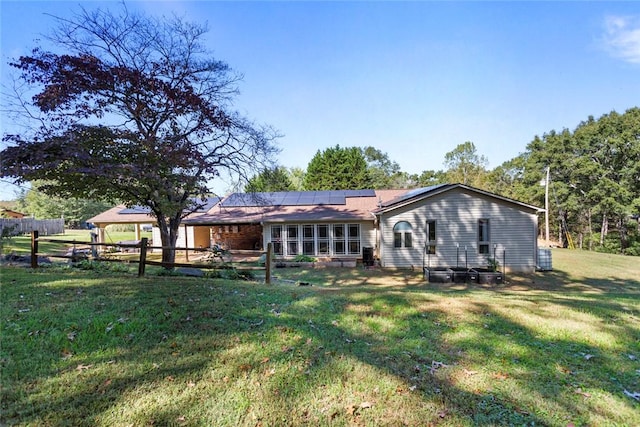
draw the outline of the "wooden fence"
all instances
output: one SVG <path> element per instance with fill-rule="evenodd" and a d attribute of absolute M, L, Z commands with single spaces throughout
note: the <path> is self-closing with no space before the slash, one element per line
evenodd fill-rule
<path fill-rule="evenodd" d="M 87 242 L 72 240 L 48 239 L 40 238 L 38 230 L 31 231 L 31 268 L 38 268 L 38 256 L 43 256 L 38 251 L 38 242 L 53 242 L 73 245 L 71 253 L 64 255 L 53 255 L 49 254 L 46 256 L 76 260 L 86 257 L 85 253 L 75 249 L 76 246 L 88 247 L 91 248 L 93 259 L 97 261 L 110 262 L 129 262 L 138 263 L 138 277 L 144 276 L 146 265 L 150 265 L 161 266 L 165 268 L 184 267 L 188 267 L 202 269 L 225 269 L 234 268 L 241 271 L 252 270 L 265 270 L 265 283 L 271 283 L 272 260 L 273 251 L 271 243 L 268 243 L 266 252 L 265 267 L 230 267 L 226 264 L 217 264 L 211 263 L 207 264 L 185 263 L 165 263 L 157 261 L 147 260 L 147 251 L 154 249 L 162 249 L 164 247 L 148 246 L 148 238 L 143 238 L 137 243 L 105 243 Z M 133 261 L 99 257 L 97 249 L 101 247 L 117 247 L 121 249 L 133 249 L 139 252 L 139 259 Z M 210 252 L 209 248 L 172 248 L 177 251 Z"/>
<path fill-rule="evenodd" d="M 0 235 L 15 236 L 36 231 L 43 235 L 64 234 L 64 219 L 45 219 L 43 220 L 31 218 L 0 218 Z"/>

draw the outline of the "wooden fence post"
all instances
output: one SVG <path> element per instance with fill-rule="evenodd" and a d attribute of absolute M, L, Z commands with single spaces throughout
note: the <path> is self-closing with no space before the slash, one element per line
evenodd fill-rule
<path fill-rule="evenodd" d="M 139 262 L 138 277 L 140 277 L 144 276 L 146 263 L 146 256 L 147 252 L 148 238 L 144 237 L 143 237 L 140 242 L 140 257 Z"/>
<path fill-rule="evenodd" d="M 92 232 L 94 231 L 92 229 L 90 233 L 91 241 L 91 250 L 92 256 L 94 259 L 98 258 L 98 249 L 97 245 L 98 241 L 97 234 Z"/>
<path fill-rule="evenodd" d="M 188 229 L 186 224 L 184 225 L 185 241 L 185 259 L 187 263 L 189 262 L 188 245 Z"/>
<path fill-rule="evenodd" d="M 267 248 L 265 264 L 265 283 L 267 284 L 271 284 L 271 275 L 272 261 L 272 257 L 273 249 L 272 242 L 267 243 Z"/>
<path fill-rule="evenodd" d="M 38 239 L 39 233 L 36 229 L 31 232 L 31 268 L 35 268 L 34 269 L 38 267 Z"/>

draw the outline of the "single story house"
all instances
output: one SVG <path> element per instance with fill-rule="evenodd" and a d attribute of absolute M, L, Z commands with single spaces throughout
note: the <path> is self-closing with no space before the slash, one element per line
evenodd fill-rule
<path fill-rule="evenodd" d="M 433 266 L 485 267 L 489 258 L 495 258 L 510 271 L 535 271 L 537 261 L 538 215 L 543 209 L 462 184 L 444 184 L 411 190 L 355 190 L 249 193 L 235 193 L 211 202 L 207 210 L 201 209 L 185 218 L 179 234 L 178 247 L 210 247 L 215 244 L 223 244 L 233 250 L 263 249 L 271 242 L 276 257 L 286 259 L 305 254 L 323 260 L 361 260 L 370 256 L 376 258 L 380 266 L 394 268 Z M 141 208 L 128 209 L 120 206 L 89 220 L 100 227 L 108 222 L 153 223 L 153 218 Z M 159 231 L 154 228 L 153 241 L 159 241 Z"/>

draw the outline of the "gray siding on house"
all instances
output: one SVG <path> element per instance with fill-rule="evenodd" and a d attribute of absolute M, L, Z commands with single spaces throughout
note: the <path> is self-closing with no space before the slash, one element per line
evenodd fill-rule
<path fill-rule="evenodd" d="M 537 218 L 536 214 L 515 204 L 488 196 L 458 188 L 388 211 L 381 216 L 380 229 L 382 265 L 386 267 L 420 267 L 429 265 L 435 267 L 486 267 L 488 256 L 493 257 L 496 244 L 495 254 L 501 266 L 506 258 L 506 267 L 513 271 L 534 271 L 536 263 L 537 241 Z M 400 221 L 407 221 L 413 226 L 413 248 L 394 248 L 394 238 L 393 225 Z M 478 246 L 478 223 L 479 219 L 488 219 L 490 226 L 490 255 L 480 254 Z M 436 220 L 436 254 L 426 256 L 424 248 L 426 239 L 425 226 L 427 220 Z M 456 244 L 460 245 L 456 252 Z"/>

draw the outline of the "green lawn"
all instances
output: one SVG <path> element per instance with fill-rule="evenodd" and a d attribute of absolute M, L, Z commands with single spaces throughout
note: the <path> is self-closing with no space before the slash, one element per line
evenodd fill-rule
<path fill-rule="evenodd" d="M 0 311 L 1 425 L 199 425 L 242 426 L 307 425 L 442 425 L 446 426 L 539 425 L 561 426 L 640 425 L 640 402 L 634 399 L 640 392 L 640 261 L 636 258 L 554 249 L 552 272 L 507 277 L 508 283 L 498 286 L 426 284 L 419 272 L 351 269 L 276 269 L 274 284 L 150 275 L 138 280 L 135 274 L 64 267 L 33 269 L 2 266 Z M 301 280 L 314 286 L 296 286 Z"/>

